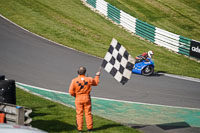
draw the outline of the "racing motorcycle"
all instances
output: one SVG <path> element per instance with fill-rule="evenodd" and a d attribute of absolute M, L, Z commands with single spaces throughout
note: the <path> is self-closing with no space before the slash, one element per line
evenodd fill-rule
<path fill-rule="evenodd" d="M 149 76 L 153 74 L 154 72 L 154 66 L 155 68 L 153 60 L 151 58 L 147 58 L 149 61 L 148 62 L 144 60 L 142 60 L 139 62 L 135 63 L 135 64 L 132 70 L 132 73 L 141 74 L 145 76 Z"/>

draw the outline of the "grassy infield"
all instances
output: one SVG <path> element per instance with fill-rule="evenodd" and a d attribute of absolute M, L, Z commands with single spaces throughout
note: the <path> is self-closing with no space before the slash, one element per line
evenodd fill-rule
<path fill-rule="evenodd" d="M 32 126 L 48 132 L 55 133 L 77 133 L 76 126 L 75 127 L 76 119 L 76 114 L 74 109 L 65 106 L 58 103 L 53 102 L 39 97 L 28 93 L 20 89 L 17 89 L 17 105 L 29 107 L 34 111 L 30 115 L 33 120 L 31 123 Z M 94 124 L 94 132 L 97 133 L 138 133 L 140 132 L 132 128 L 127 127 L 115 122 L 101 118 L 97 116 L 93 116 Z M 84 131 L 87 131 L 86 126 L 84 126 Z"/>
<path fill-rule="evenodd" d="M 156 71 L 162 71 L 170 73 L 194 77 L 200 78 L 200 64 L 181 55 L 176 54 L 165 49 L 137 38 L 124 31 L 102 17 L 89 10 L 87 7 L 83 6 L 80 0 L 61 0 L 57 1 L 53 0 L 0 0 L 0 13 L 9 19 L 29 30 L 40 35 L 62 44 L 100 57 L 104 56 L 112 38 L 114 37 L 122 43 L 128 50 L 131 55 L 135 56 L 150 49 L 155 52 L 154 60 L 156 65 Z M 200 13 L 199 0 L 193 0 L 192 2 L 189 0 L 155 0 L 151 1 L 147 0 L 105 0 L 107 1 L 137 18 L 155 26 L 172 32 L 192 39 L 200 40 Z M 18 97 L 17 102 L 20 105 L 30 106 L 31 101 L 32 102 L 31 107 L 34 111 L 32 114 L 33 120 L 32 125 L 41 129 L 51 132 L 65 132 L 67 131 L 74 132 L 75 114 L 74 110 L 52 102 L 42 100 L 18 90 L 17 93 Z M 125 127 L 113 122 L 102 119 L 98 117 L 94 117 L 96 129 L 100 129 L 95 132 L 133 132 L 133 129 Z"/>

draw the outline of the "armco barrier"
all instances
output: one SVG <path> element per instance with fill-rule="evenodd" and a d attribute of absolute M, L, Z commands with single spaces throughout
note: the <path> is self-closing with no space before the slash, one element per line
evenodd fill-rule
<path fill-rule="evenodd" d="M 176 52 L 179 52 L 179 48 L 178 50 L 179 44 L 179 35 L 174 34 L 170 32 L 160 29 L 161 28 L 156 28 L 155 33 L 155 43 L 159 45 L 167 48 L 172 50 Z"/>
<path fill-rule="evenodd" d="M 31 109 L 20 106 L 18 106 L 11 104 L 4 103 L 0 102 L 0 112 L 5 114 L 5 118 L 6 120 L 5 122 L 10 124 L 25 125 L 29 125 L 32 120 L 29 116 L 29 115 L 32 111 Z"/>
<path fill-rule="evenodd" d="M 95 8 L 96 8 L 96 1 L 92 0 L 86 0 L 88 4 L 89 4 Z"/>
<path fill-rule="evenodd" d="M 92 8 L 97 10 L 101 14 L 102 14 L 131 32 L 144 38 L 156 44 L 167 48 L 181 54 L 193 57 L 200 59 L 199 56 L 193 56 L 193 54 L 190 54 L 191 45 L 190 45 L 193 40 L 179 35 L 177 35 L 168 31 L 163 30 L 159 28 L 153 26 L 142 21 L 138 19 L 137 19 L 121 10 L 120 10 L 114 6 L 103 0 L 83 0 L 81 1 L 85 2 L 91 6 L 88 7 L 92 6 Z M 198 46 L 200 47 L 200 45 L 198 42 Z"/>
<path fill-rule="evenodd" d="M 154 42 L 155 31 L 155 27 L 146 23 L 142 21 L 137 19 L 136 22 L 136 34 L 152 42 Z"/>
<path fill-rule="evenodd" d="M 192 40 L 188 38 L 186 38 L 182 36 L 180 36 L 180 41 L 179 39 L 180 44 L 179 49 L 179 53 L 189 56 L 190 56 L 190 48 L 191 46 L 190 45 Z"/>
<path fill-rule="evenodd" d="M 124 28 L 132 32 L 133 33 L 137 32 L 135 31 L 136 23 L 136 18 L 133 17 L 126 13 L 122 11 L 120 11 L 121 14 L 120 23 Z"/>
<path fill-rule="evenodd" d="M 105 16 L 107 16 L 107 2 L 106 2 L 102 0 L 95 1 L 97 2 L 96 6 L 97 4 L 96 9 L 100 12 Z"/>
<path fill-rule="evenodd" d="M 110 4 L 108 4 L 108 17 L 114 21 L 115 22 L 119 24 L 120 22 L 120 10 Z"/>

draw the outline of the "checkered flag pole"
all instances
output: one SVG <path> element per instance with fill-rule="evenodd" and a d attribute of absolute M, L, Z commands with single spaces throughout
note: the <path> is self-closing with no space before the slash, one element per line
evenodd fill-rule
<path fill-rule="evenodd" d="M 113 38 L 107 53 L 106 54 L 102 63 L 102 68 L 113 76 L 116 80 L 124 85 L 130 78 L 132 74 L 132 70 L 135 62 L 135 60 L 127 51 L 117 40 Z"/>

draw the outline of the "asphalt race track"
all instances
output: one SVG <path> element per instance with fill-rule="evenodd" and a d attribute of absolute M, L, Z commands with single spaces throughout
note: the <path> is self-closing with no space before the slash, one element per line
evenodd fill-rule
<path fill-rule="evenodd" d="M 99 66 L 101 65 L 102 59 L 97 58 L 71 49 L 59 45 L 37 36 L 18 27 L 6 20 L 0 17 L 0 74 L 5 75 L 7 79 L 12 79 L 22 83 L 58 91 L 67 92 L 71 79 L 77 76 L 77 69 L 81 66 L 86 66 L 88 71 L 88 75 L 93 77 L 98 70 Z M 131 79 L 123 86 L 108 74 L 104 71 L 102 71 L 99 86 L 93 87 L 92 96 L 113 99 L 137 102 L 183 107 L 200 108 L 200 82 L 196 82 L 159 75 L 148 77 L 133 74 Z"/>

